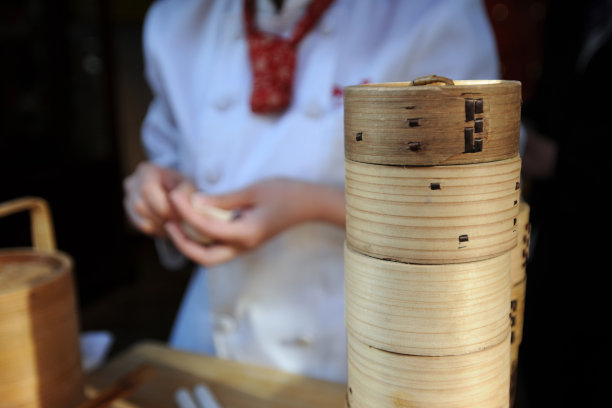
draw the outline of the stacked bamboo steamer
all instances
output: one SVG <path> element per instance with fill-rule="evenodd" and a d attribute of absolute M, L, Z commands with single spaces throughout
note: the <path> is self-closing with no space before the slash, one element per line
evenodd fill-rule
<path fill-rule="evenodd" d="M 526 288 L 527 280 L 526 268 L 529 255 L 531 233 L 530 212 L 530 205 L 522 199 L 519 205 L 518 228 L 518 244 L 511 252 L 511 305 L 510 309 L 511 329 L 511 383 L 510 390 L 511 406 L 514 406 L 518 373 L 519 349 L 522 340 L 524 320 Z"/>
<path fill-rule="evenodd" d="M 371 407 L 447 407 L 493 408 L 509 406 L 511 332 L 510 327 L 511 252 L 517 245 L 520 190 L 519 128 L 520 124 L 520 83 L 515 81 L 459 81 L 433 76 L 405 83 L 366 84 L 345 88 L 345 132 L 347 236 L 345 251 L 346 321 L 348 336 L 348 367 L 347 406 L 352 408 Z"/>
<path fill-rule="evenodd" d="M 72 271 L 73 260 L 66 254 L 56 251 L 50 212 L 47 204 L 43 199 L 26 197 L 0 204 L 0 217 L 25 210 L 30 211 L 33 248 L 0 249 L 0 407 L 48 408 L 60 408 L 75 407 L 85 400 L 78 336 L 78 321 Z"/>

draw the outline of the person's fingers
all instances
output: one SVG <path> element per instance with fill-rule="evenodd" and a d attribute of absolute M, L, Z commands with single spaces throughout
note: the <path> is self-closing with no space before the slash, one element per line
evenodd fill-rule
<path fill-rule="evenodd" d="M 166 191 L 170 191 L 186 180 L 186 178 L 183 174 L 171 169 L 162 169 L 160 176 L 161 183 Z"/>
<path fill-rule="evenodd" d="M 161 236 L 165 235 L 165 230 L 163 229 L 162 220 L 156 218 L 147 206 L 142 200 L 135 200 L 135 203 L 130 203 L 131 199 L 126 197 L 124 205 L 126 213 L 128 219 L 133 226 L 139 230 L 147 234 Z"/>
<path fill-rule="evenodd" d="M 190 197 L 175 189 L 170 194 L 170 199 L 179 217 L 197 231 L 200 235 L 208 237 L 215 241 L 219 241 L 236 246 L 241 246 L 247 248 L 253 247 L 258 241 L 261 230 L 255 223 L 256 220 L 251 216 L 253 212 L 249 210 L 240 213 L 240 218 L 233 217 L 222 219 L 216 218 L 209 214 L 205 214 L 193 208 Z"/>
<path fill-rule="evenodd" d="M 173 213 L 167 195 L 166 191 L 161 188 L 161 185 L 157 185 L 153 183 L 146 183 L 141 187 L 140 195 L 143 205 L 146 205 L 147 211 L 151 213 L 151 215 L 158 219 L 167 219 L 172 217 Z"/>
<path fill-rule="evenodd" d="M 145 174 L 139 192 L 143 199 L 154 213 L 157 218 L 165 220 L 175 218 L 175 214 L 168 197 L 168 192 L 175 187 L 182 184 L 189 185 L 191 189 L 196 190 L 190 183 L 186 182 L 184 177 L 178 173 L 168 169 L 150 168 Z"/>
<path fill-rule="evenodd" d="M 213 207 L 237 212 L 241 209 L 247 208 L 253 205 L 255 200 L 255 190 L 251 187 L 248 188 L 225 194 L 211 196 L 198 193 L 193 194 L 192 198 L 192 204 L 196 209 L 201 208 Z"/>
<path fill-rule="evenodd" d="M 158 235 L 166 235 L 162 225 L 167 219 L 176 218 L 174 210 L 170 204 L 167 191 L 164 184 L 173 185 L 182 180 L 186 180 L 184 176 L 174 170 L 162 168 L 147 162 L 139 163 L 135 171 L 125 179 L 123 185 L 125 197 L 124 203 L 128 217 L 134 226 L 146 233 L 154 233 Z"/>
<path fill-rule="evenodd" d="M 176 247 L 187 257 L 193 261 L 201 265 L 210 266 L 226 262 L 232 259 L 243 251 L 235 246 L 220 244 L 216 244 L 208 246 L 204 246 L 188 238 L 183 232 L 177 223 L 170 221 L 165 224 L 165 229 L 168 235 L 171 239 Z"/>

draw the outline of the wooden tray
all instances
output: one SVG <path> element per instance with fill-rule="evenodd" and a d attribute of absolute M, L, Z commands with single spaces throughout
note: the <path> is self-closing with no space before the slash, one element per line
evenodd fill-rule
<path fill-rule="evenodd" d="M 387 261 L 367 256 L 345 247 L 346 308 L 346 326 L 351 335 L 363 343 L 386 351 L 404 354 L 435 356 L 453 355 L 470 353 L 498 344 L 508 336 L 510 328 L 510 271 L 510 258 L 508 253 L 479 262 L 439 265 L 421 265 Z"/>
<path fill-rule="evenodd" d="M 145 364 L 155 369 L 156 373 L 131 394 L 113 405 L 116 408 L 167 408 L 176 406 L 173 399 L 175 393 L 180 387 L 191 388 L 198 383 L 204 383 L 209 387 L 223 408 L 340 408 L 345 400 L 346 384 L 334 383 L 287 373 L 274 369 L 224 360 L 209 356 L 189 353 L 169 348 L 163 344 L 152 342 L 143 342 L 135 345 L 112 359 L 109 363 L 86 377 L 86 390 L 90 397 L 98 395 L 100 391 L 114 384 L 119 378 Z"/>
<path fill-rule="evenodd" d="M 397 165 L 442 165 L 476 163 L 509 159 L 518 154 L 520 131 L 521 85 L 519 81 L 485 80 L 456 81 L 451 85 L 434 81 L 432 85 L 415 86 L 413 82 L 386 83 L 349 86 L 344 89 L 344 101 L 345 157 L 350 160 L 376 164 Z"/>
<path fill-rule="evenodd" d="M 347 405 L 351 408 L 392 407 L 463 408 L 509 408 L 510 349 L 509 335 L 499 344 L 479 352 L 455 356 L 435 357 L 414 356 L 385 352 L 364 344 L 349 335 L 348 342 L 348 380 Z"/>
<path fill-rule="evenodd" d="M 497 256 L 517 246 L 517 226 L 519 210 L 521 160 L 516 156 L 511 159 L 485 163 L 451 166 L 411 167 L 368 164 L 346 160 L 346 221 L 347 241 L 352 248 L 375 257 L 411 263 L 440 264 L 476 261 Z"/>

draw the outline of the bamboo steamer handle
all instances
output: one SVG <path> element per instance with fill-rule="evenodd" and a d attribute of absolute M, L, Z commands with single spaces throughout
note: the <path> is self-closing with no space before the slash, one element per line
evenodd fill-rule
<path fill-rule="evenodd" d="M 442 83 L 446 85 L 454 85 L 454 80 L 442 76 L 434 75 L 429 75 L 421 77 L 415 79 L 411 82 L 413 86 L 421 86 L 434 84 L 438 84 Z"/>
<path fill-rule="evenodd" d="M 31 232 L 33 247 L 37 250 L 51 253 L 56 251 L 56 244 L 54 230 L 49 205 L 44 199 L 36 197 L 24 197 L 5 202 L 0 204 L 0 218 L 22 211 L 29 211 L 31 224 Z"/>

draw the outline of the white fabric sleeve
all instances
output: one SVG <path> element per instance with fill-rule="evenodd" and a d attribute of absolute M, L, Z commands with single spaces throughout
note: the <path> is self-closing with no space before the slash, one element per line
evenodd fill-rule
<path fill-rule="evenodd" d="M 166 98 L 163 79 L 159 72 L 161 68 L 160 59 L 161 59 L 159 47 L 163 30 L 160 26 L 163 22 L 163 17 L 159 12 L 158 3 L 153 3 L 146 15 L 143 27 L 143 53 L 145 72 L 145 78 L 153 95 L 153 99 L 149 106 L 141 128 L 141 137 L 144 149 L 149 161 L 164 167 L 177 168 L 179 163 L 177 148 L 177 142 L 178 132 L 171 107 Z"/>
<path fill-rule="evenodd" d="M 164 83 L 160 74 L 159 36 L 163 30 L 160 26 L 162 16 L 159 10 L 158 3 L 153 3 L 146 15 L 143 27 L 143 51 L 145 78 L 153 95 L 153 99 L 149 106 L 141 128 L 141 139 L 148 160 L 160 166 L 179 169 L 179 160 L 177 148 L 177 141 L 178 133 L 171 108 L 166 98 Z M 170 270 L 178 270 L 187 264 L 187 258 L 183 256 L 169 239 L 155 237 L 154 241 L 159 260 L 163 267 Z"/>

